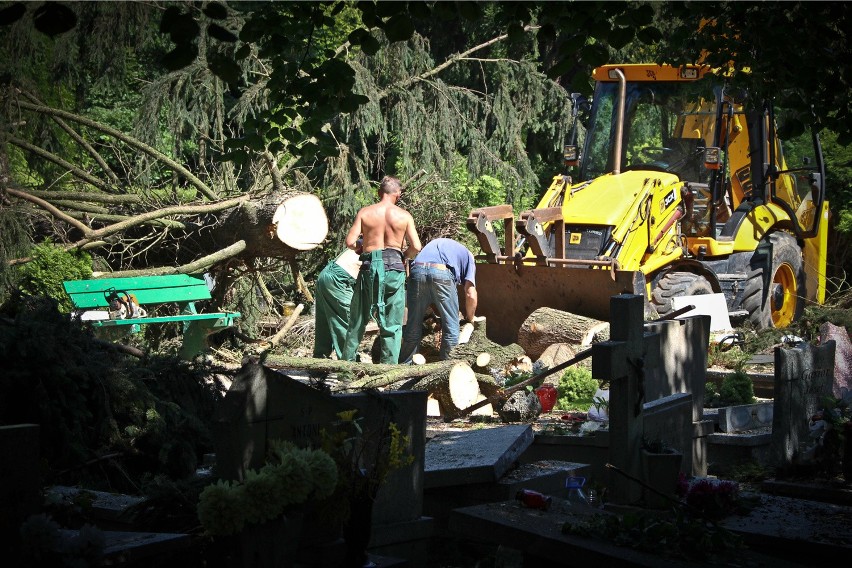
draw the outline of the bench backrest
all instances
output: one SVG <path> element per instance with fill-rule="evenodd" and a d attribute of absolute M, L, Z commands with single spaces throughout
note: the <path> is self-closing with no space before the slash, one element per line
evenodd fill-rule
<path fill-rule="evenodd" d="M 63 286 L 77 309 L 108 308 L 109 304 L 108 298 L 111 294 L 124 292 L 134 295 L 140 305 L 158 304 L 176 302 L 180 304 L 211 299 L 210 291 L 204 279 L 184 274 L 171 275 L 131 277 L 123 278 L 107 278 L 90 280 L 64 281 Z"/>

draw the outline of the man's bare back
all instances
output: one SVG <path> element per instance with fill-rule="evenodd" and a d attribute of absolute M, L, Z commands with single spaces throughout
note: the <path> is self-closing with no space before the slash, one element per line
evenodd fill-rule
<path fill-rule="evenodd" d="M 346 246 L 358 252 L 371 252 L 375 250 L 391 248 L 403 251 L 404 240 L 408 240 L 408 247 L 404 252 L 406 257 L 413 258 L 422 247 L 416 229 L 414 220 L 411 214 L 396 205 L 400 192 L 399 183 L 392 177 L 390 181 L 384 180 L 380 192 L 381 198 L 380 202 L 363 208 L 357 213 L 355 220 L 346 238 Z M 358 240 L 361 236 L 362 242 L 359 249 Z"/>

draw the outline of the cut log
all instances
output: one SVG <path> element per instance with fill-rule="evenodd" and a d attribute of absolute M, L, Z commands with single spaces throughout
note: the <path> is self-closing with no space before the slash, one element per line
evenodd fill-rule
<path fill-rule="evenodd" d="M 475 367 L 480 368 L 486 368 L 489 364 L 491 360 L 491 356 L 488 352 L 484 352 L 479 354 L 476 358 L 475 363 Z"/>
<path fill-rule="evenodd" d="M 461 329 L 459 335 L 458 344 L 464 344 L 468 342 L 474 330 L 474 325 L 471 323 L 466 323 Z"/>
<path fill-rule="evenodd" d="M 467 363 L 459 362 L 451 369 L 449 374 L 448 383 L 449 392 L 452 402 L 456 409 L 463 409 L 477 402 L 480 392 L 477 379 L 473 370 Z"/>
<path fill-rule="evenodd" d="M 571 313 L 544 307 L 536 310 L 525 320 L 518 332 L 518 343 L 529 357 L 537 360 L 552 343 L 566 343 L 580 345 L 595 342 L 596 335 L 608 334 L 608 323 Z M 590 330 L 596 330 L 592 337 L 588 337 Z"/>
<path fill-rule="evenodd" d="M 441 417 L 448 422 L 463 415 L 462 410 L 480 402 L 482 408 L 488 403 L 482 403 L 485 397 L 495 394 L 499 389 L 492 376 L 474 373 L 470 366 L 463 362 L 454 361 L 451 367 L 441 369 L 426 376 L 409 387 L 413 390 L 424 390 L 429 392 L 431 397 L 438 401 Z M 481 411 L 484 415 L 487 410 Z"/>
<path fill-rule="evenodd" d="M 212 236 L 218 247 L 225 246 L 239 239 L 245 240 L 246 248 L 241 256 L 248 258 L 278 258 L 293 259 L 297 253 L 313 249 L 320 245 L 328 233 L 328 220 L 322 203 L 316 195 L 290 191 L 274 192 L 260 198 L 246 201 L 231 209 L 223 216 L 219 225 L 214 229 Z"/>
<path fill-rule="evenodd" d="M 564 343 L 554 343 L 547 348 L 537 361 L 541 368 L 551 368 L 573 358 L 577 354 L 577 349 L 572 344 Z"/>

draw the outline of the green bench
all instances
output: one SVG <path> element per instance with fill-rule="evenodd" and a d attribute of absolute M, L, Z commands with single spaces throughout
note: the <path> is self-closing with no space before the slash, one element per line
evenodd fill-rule
<path fill-rule="evenodd" d="M 62 283 L 77 312 L 76 316 L 87 321 L 97 332 L 121 329 L 132 332 L 139 332 L 142 325 L 173 322 L 183 322 L 183 342 L 180 355 L 183 359 L 189 360 L 206 349 L 208 335 L 216 330 L 233 326 L 235 319 L 242 315 L 238 312 L 198 313 L 194 302 L 212 299 L 206 280 L 202 278 L 184 274 L 149 276 L 68 281 Z M 130 296 L 143 308 L 142 317 L 126 317 L 120 320 L 114 309 L 117 300 L 126 306 L 125 302 Z M 156 307 L 166 304 L 176 304 L 181 311 L 179 315 L 153 315 Z"/>

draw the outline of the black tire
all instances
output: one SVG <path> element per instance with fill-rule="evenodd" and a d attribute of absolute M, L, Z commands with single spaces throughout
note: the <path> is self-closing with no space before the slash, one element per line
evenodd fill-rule
<path fill-rule="evenodd" d="M 714 292 L 709 281 L 699 274 L 688 272 L 671 271 L 662 276 L 652 291 L 652 302 L 658 314 L 662 317 L 674 311 L 672 304 L 672 298 L 680 296 L 687 296 L 707 294 L 713 294 Z"/>
<path fill-rule="evenodd" d="M 771 271 L 767 279 L 763 268 L 756 268 L 750 272 L 744 290 L 742 307 L 749 312 L 749 320 L 756 329 L 784 328 L 801 317 L 805 303 L 805 276 L 801 249 L 792 235 L 778 231 L 768 237 L 772 247 L 772 256 Z"/>

